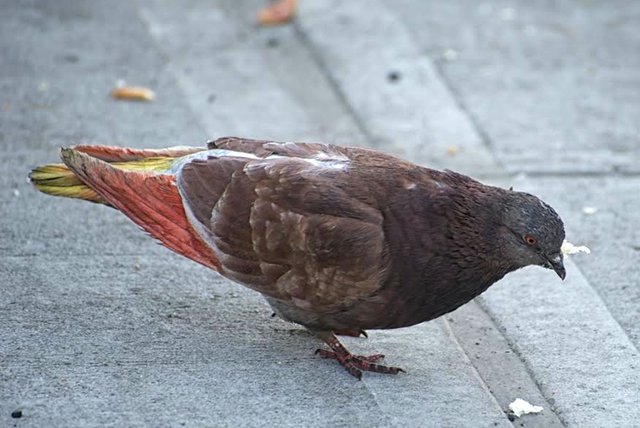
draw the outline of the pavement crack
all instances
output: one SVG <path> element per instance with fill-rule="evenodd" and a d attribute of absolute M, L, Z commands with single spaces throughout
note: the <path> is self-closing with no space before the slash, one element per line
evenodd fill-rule
<path fill-rule="evenodd" d="M 450 94 L 452 99 L 460 111 L 466 116 L 475 132 L 476 132 L 482 142 L 493 157 L 493 158 L 500 169 L 506 170 L 506 169 L 502 162 L 496 154 L 490 136 L 481 125 L 479 121 L 470 109 L 465 103 L 462 96 L 443 70 L 441 62 L 433 60 L 432 58 L 428 57 L 432 64 L 437 76 Z"/>
<path fill-rule="evenodd" d="M 312 59 L 326 80 L 329 86 L 352 119 L 359 132 L 365 137 L 366 142 L 369 147 L 376 148 L 380 147 L 376 139 L 371 133 L 360 116 L 351 103 L 337 80 L 330 71 L 318 50 L 299 23 L 293 22 L 293 28 L 295 33 L 301 43 L 309 52 Z"/>
<path fill-rule="evenodd" d="M 538 392 L 545 402 L 543 407 L 550 412 L 559 425 L 555 426 L 568 426 L 568 422 L 563 418 L 561 414 L 557 413 L 553 404 L 555 400 L 546 393 L 544 386 L 540 384 L 533 369 L 524 357 L 517 344 L 508 338 L 499 327 L 495 317 L 490 308 L 486 305 L 481 296 L 473 301 L 478 308 L 490 321 L 495 331 L 502 339 L 517 358 L 529 381 L 533 383 Z M 477 370 L 477 365 L 471 363 Z M 542 426 L 554 426 L 546 424 Z"/>
<path fill-rule="evenodd" d="M 472 368 L 474 374 L 480 384 L 485 391 L 491 398 L 496 407 L 502 411 L 505 410 L 494 393 L 493 392 L 491 387 L 483 377 L 476 366 L 473 362 L 470 356 L 462 345 L 460 341 L 446 317 L 442 317 L 442 323 L 449 336 L 465 359 L 469 367 Z"/>

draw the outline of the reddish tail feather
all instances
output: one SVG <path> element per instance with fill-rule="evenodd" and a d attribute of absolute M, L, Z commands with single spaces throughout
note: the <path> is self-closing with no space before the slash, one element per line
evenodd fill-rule
<path fill-rule="evenodd" d="M 218 271 L 220 270 L 220 263 L 210 247 L 205 244 L 192 227 L 187 218 L 175 180 L 176 176 L 135 171 L 127 171 L 116 168 L 103 161 L 73 149 L 61 149 L 61 158 L 83 183 L 90 187 L 112 205 L 126 215 L 139 226 L 168 248 L 203 265 Z"/>

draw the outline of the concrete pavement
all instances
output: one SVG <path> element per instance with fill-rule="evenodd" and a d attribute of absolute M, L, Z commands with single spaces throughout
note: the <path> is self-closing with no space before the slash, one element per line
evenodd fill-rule
<path fill-rule="evenodd" d="M 105 2 L 32 0 L 24 2 L 0 1 L 0 153 L 4 173 L 0 182 L 0 426 L 431 426 L 435 427 L 522 426 L 637 427 L 640 414 L 640 237 L 638 232 L 640 136 L 640 38 L 639 5 L 634 2 L 563 1 L 544 5 L 528 2 L 302 1 L 294 24 L 265 30 L 254 25 L 254 14 L 265 3 L 257 0 Z M 57 147 L 79 142 L 151 147 L 200 143 L 225 134 L 284 140 L 314 140 L 375 147 L 433 167 L 454 169 L 490 182 L 536 193 L 557 209 L 565 221 L 569 241 L 590 246 L 594 253 L 569 260 L 567 281 L 560 283 L 551 272 L 530 268 L 510 275 L 474 302 L 434 322 L 394 331 L 373 331 L 368 339 L 345 340 L 354 352 L 385 352 L 388 362 L 409 371 L 397 377 L 368 374 L 358 383 L 334 363 L 312 355 L 319 343 L 300 328 L 270 317 L 269 307 L 257 295 L 159 247 L 113 209 L 38 195 L 25 180 L 30 167 L 55 160 Z M 107 95 L 119 79 L 153 88 L 158 96 L 153 103 L 113 102 Z M 545 408 L 543 413 L 509 421 L 503 410 L 518 396 Z M 592 215 L 582 211 L 586 206 L 598 208 Z"/>

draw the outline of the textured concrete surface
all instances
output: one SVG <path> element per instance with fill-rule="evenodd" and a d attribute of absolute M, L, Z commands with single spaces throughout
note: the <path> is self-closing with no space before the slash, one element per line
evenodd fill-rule
<path fill-rule="evenodd" d="M 0 239 L 0 426 L 262 426 L 633 427 L 640 418 L 640 237 L 638 232 L 640 136 L 640 80 L 640 8 L 632 1 L 491 2 L 341 1 L 303 0 L 295 23 L 267 30 L 256 26 L 253 17 L 266 1 L 148 0 L 133 2 L 29 0 L 0 2 Z M 510 275 L 477 300 L 436 321 L 396 331 L 372 331 L 369 338 L 345 340 L 354 352 L 381 352 L 409 373 L 394 377 L 368 374 L 358 383 L 334 363 L 312 355 L 319 343 L 299 327 L 271 318 L 269 308 L 257 294 L 229 282 L 155 244 L 120 214 L 105 207 L 38 195 L 25 180 L 28 170 L 37 164 L 55 160 L 58 146 L 81 142 L 147 147 L 202 143 L 208 139 L 230 134 L 288 140 L 317 140 L 378 148 L 429 166 L 455 169 L 500 185 L 531 191 L 553 205 L 565 220 L 569 240 L 592 247 L 591 256 L 572 256 L 564 284 L 548 271 L 531 268 Z M 158 99 L 151 103 L 115 102 L 107 95 L 120 79 L 154 88 Z M 516 397 L 544 407 L 544 413 L 510 421 L 504 411 Z"/>

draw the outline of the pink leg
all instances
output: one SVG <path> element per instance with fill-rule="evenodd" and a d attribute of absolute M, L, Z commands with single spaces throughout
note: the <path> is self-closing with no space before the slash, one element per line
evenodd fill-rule
<path fill-rule="evenodd" d="M 380 354 L 365 356 L 353 355 L 342 345 L 335 335 L 331 332 L 321 331 L 323 332 L 314 332 L 318 337 L 325 341 L 331 350 L 326 350 L 320 349 L 315 352 L 324 358 L 335 359 L 352 375 L 358 379 L 362 378 L 362 371 L 366 371 L 389 374 L 397 374 L 405 371 L 397 367 L 393 367 L 377 364 L 378 361 L 385 357 Z"/>

